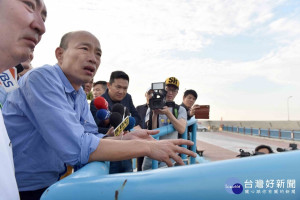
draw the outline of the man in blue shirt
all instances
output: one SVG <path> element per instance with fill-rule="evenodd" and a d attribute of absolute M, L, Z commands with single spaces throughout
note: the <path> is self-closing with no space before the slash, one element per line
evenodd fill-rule
<path fill-rule="evenodd" d="M 1 0 L 0 3 L 0 75 L 0 81 L 3 85 L 0 86 L 0 158 L 1 162 L 0 169 L 0 200 L 16 200 L 20 199 L 17 185 L 13 160 L 11 139 L 8 136 L 4 123 L 1 109 L 7 94 L 3 86 L 4 85 L 7 87 L 12 85 L 11 79 L 7 79 L 5 71 L 27 60 L 37 44 L 38 44 L 42 36 L 45 32 L 45 22 L 47 14 L 47 11 L 43 0 L 28 1 L 10 0 Z"/>
<path fill-rule="evenodd" d="M 112 161 L 123 160 L 143 156 L 148 156 L 157 160 L 166 162 L 168 166 L 172 166 L 171 158 L 181 164 L 185 164 L 176 153 L 185 153 L 192 156 L 196 156 L 194 153 L 178 146 L 184 144 L 192 146 L 193 142 L 182 140 L 156 141 L 149 136 L 159 131 L 153 131 L 141 130 L 109 139 L 101 139 L 105 135 L 97 133 L 97 127 L 89 110 L 85 94 L 81 86 L 92 79 L 100 65 L 102 52 L 98 39 L 90 33 L 85 31 L 69 32 L 63 36 L 60 45 L 55 52 L 58 64 L 51 66 L 47 65 L 32 70 L 24 75 L 19 82 L 20 88 L 14 91 L 8 96 L 3 108 L 3 114 L 8 133 L 12 141 L 17 182 L 20 192 L 33 192 L 37 190 L 43 190 L 57 181 L 65 169 L 64 165 L 80 166 L 93 161 Z"/>

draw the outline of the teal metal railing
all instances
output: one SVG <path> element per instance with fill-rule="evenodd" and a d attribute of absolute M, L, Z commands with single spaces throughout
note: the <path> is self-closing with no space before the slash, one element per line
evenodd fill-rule
<path fill-rule="evenodd" d="M 182 136 L 183 139 L 187 139 L 188 138 L 187 135 L 190 134 L 191 134 L 191 139 L 194 143 L 195 144 L 191 147 L 191 151 L 196 152 L 196 145 L 197 127 L 197 121 L 195 118 L 191 118 L 191 119 L 187 121 L 187 126 Z M 160 131 L 158 134 L 153 136 L 155 139 L 159 140 L 160 137 L 176 131 L 173 125 L 171 124 L 169 125 L 155 129 Z M 158 167 L 158 161 L 154 160 L 152 162 L 152 169 L 157 169 Z M 183 154 L 181 154 L 181 157 L 185 163 L 186 164 L 188 164 L 187 159 L 187 155 Z M 191 164 L 195 164 L 197 159 L 192 157 L 189 163 Z M 192 126 L 192 132 L 190 133 L 188 133 L 188 127 L 191 126 Z M 187 148 L 187 145 L 182 145 L 182 147 Z"/>
<path fill-rule="evenodd" d="M 109 174 L 109 168 L 104 162 L 93 162 L 88 164 L 76 172 L 52 185 L 42 195 L 41 200 L 80 200 L 84 199 L 97 200 L 115 199 L 120 200 L 143 199 L 143 200 L 162 199 L 182 200 L 183 199 L 216 199 L 229 200 L 236 199 L 240 200 L 257 199 L 271 200 L 276 199 L 281 199 L 300 200 L 300 194 L 298 186 L 300 179 L 299 167 L 300 163 L 300 151 L 292 151 L 290 152 L 264 155 L 221 161 L 211 162 L 199 165 L 193 165 L 173 167 L 164 169 L 150 170 L 144 172 L 134 173 Z M 196 124 L 194 119 L 188 122 L 188 126 L 193 125 L 191 139 L 196 142 Z M 275 182 L 274 187 L 270 187 L 265 184 L 257 187 L 255 185 L 257 181 L 265 183 L 270 182 Z M 159 137 L 171 130 L 170 126 L 168 131 L 162 130 L 156 137 Z M 191 149 L 196 151 L 196 144 Z M 237 191 L 235 186 L 241 188 Z M 191 159 L 192 164 L 196 161 Z"/>
<path fill-rule="evenodd" d="M 223 131 L 234 132 L 249 135 L 254 135 L 264 137 L 275 138 L 279 139 L 292 140 L 299 141 L 300 139 L 300 131 L 291 130 L 273 129 L 269 129 L 255 128 L 239 127 L 223 125 Z"/>

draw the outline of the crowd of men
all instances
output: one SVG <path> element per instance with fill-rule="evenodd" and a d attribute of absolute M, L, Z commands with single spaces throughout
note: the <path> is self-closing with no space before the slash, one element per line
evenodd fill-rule
<path fill-rule="evenodd" d="M 54 51 L 58 63 L 52 66 L 46 65 L 29 70 L 17 81 L 17 77 L 12 76 L 9 71 L 19 64 L 27 61 L 31 61 L 34 49 L 41 39 L 46 30 L 45 23 L 47 16 L 47 10 L 43 0 L 24 1 L 16 0 L 0 0 L 0 7 L 0 59 L 1 87 L 8 88 L 13 85 L 7 83 L 15 83 L 20 86 L 13 87 L 11 92 L 0 92 L 3 106 L 0 112 L 0 157 L 2 161 L 0 168 L 0 199 L 39 199 L 47 187 L 56 182 L 65 171 L 67 165 L 79 168 L 90 162 L 97 161 L 116 161 L 117 165 L 111 170 L 119 172 L 121 166 L 119 162 L 145 156 L 150 159 L 154 159 L 170 167 L 175 163 L 179 165 L 185 165 L 178 154 L 186 154 L 195 158 L 196 154 L 179 145 L 193 145 L 193 142 L 172 136 L 159 141 L 153 139 L 152 135 L 160 132 L 155 130 L 140 129 L 147 121 L 141 118 L 133 105 L 131 97 L 127 92 L 129 81 L 121 70 L 117 72 L 122 74 L 112 78 L 107 84 L 107 88 L 103 95 L 111 105 L 119 102 L 130 109 L 130 114 L 136 118 L 136 130 L 130 133 L 112 137 L 104 132 L 99 132 L 98 127 L 91 113 L 86 93 L 82 86 L 92 81 L 101 62 L 102 51 L 100 43 L 96 36 L 87 31 L 81 31 L 69 32 L 62 36 L 60 44 Z M 180 107 L 178 117 L 170 115 L 169 107 L 151 111 L 152 115 L 152 129 L 160 126 L 161 122 L 155 123 L 154 121 L 166 115 L 179 132 L 182 133 L 186 122 L 186 110 Z M 166 90 L 173 96 L 178 92 L 179 82 L 175 86 L 166 82 Z"/>

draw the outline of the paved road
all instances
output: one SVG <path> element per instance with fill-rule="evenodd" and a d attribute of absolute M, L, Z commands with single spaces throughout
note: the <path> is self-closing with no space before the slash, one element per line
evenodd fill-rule
<path fill-rule="evenodd" d="M 289 149 L 289 143 L 297 143 L 300 149 L 300 142 L 295 142 L 287 140 L 282 140 L 262 137 L 245 135 L 239 133 L 225 132 L 197 132 L 197 145 L 198 149 L 204 149 L 204 157 L 211 161 L 230 159 L 236 158 L 239 153 L 239 148 L 252 153 L 256 146 L 263 144 L 271 146 L 274 152 L 276 152 L 277 147 Z"/>

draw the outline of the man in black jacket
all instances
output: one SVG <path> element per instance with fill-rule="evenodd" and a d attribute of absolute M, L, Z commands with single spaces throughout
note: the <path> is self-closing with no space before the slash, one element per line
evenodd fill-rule
<path fill-rule="evenodd" d="M 131 116 L 135 118 L 136 124 L 135 128 L 140 128 L 139 124 L 140 124 L 141 119 L 134 105 L 130 94 L 127 93 L 127 91 L 129 83 L 129 77 L 125 72 L 121 71 L 115 71 L 111 73 L 110 79 L 107 85 L 107 88 L 106 92 L 101 96 L 105 98 L 109 105 L 109 110 L 111 110 L 114 104 L 119 103 L 121 104 L 128 109 Z M 131 159 L 129 160 L 118 161 L 112 162 L 110 164 L 110 173 L 114 173 L 131 172 L 133 171 L 132 165 L 132 161 Z M 98 127 L 98 131 L 103 133 L 107 133 L 109 127 L 104 126 L 100 121 L 99 123 L 97 123 Z M 91 108 L 90 108 L 93 114 L 94 118 L 96 118 L 96 115 L 97 110 L 94 105 L 95 104 L 91 103 Z M 94 120 L 97 121 L 96 119 Z"/>

